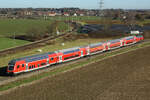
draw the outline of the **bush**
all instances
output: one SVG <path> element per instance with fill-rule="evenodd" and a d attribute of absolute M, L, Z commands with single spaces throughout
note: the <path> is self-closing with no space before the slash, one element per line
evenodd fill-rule
<path fill-rule="evenodd" d="M 48 36 L 55 36 L 56 35 L 56 31 L 57 25 L 58 25 L 56 21 L 55 21 L 46 27 L 46 31 L 45 31 Z"/>
<path fill-rule="evenodd" d="M 56 32 L 57 22 L 53 22 L 53 23 L 49 25 L 44 29 L 45 28 L 34 27 L 30 28 L 26 33 L 26 36 L 28 40 L 33 41 L 40 40 L 47 37 L 55 36 L 56 34 Z"/>
<path fill-rule="evenodd" d="M 42 39 L 45 35 L 45 30 L 37 27 L 33 27 L 31 28 L 26 32 L 26 36 L 29 40 L 34 41 Z"/>

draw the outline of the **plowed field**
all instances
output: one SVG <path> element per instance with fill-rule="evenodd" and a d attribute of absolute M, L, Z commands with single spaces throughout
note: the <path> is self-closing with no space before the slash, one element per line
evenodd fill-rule
<path fill-rule="evenodd" d="M 27 86 L 21 87 L 12 91 L 11 92 L 0 96 L 0 100 L 149 100 L 150 98 L 150 47 L 145 47 L 147 48 L 138 49 L 138 50 L 116 56 L 112 58 L 110 58 L 88 66 L 58 75 L 54 77 L 51 77 L 36 83 Z"/>

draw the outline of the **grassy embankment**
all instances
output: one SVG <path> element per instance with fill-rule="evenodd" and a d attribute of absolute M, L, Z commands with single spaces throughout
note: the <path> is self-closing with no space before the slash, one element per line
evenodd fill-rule
<path fill-rule="evenodd" d="M 29 78 L 17 80 L 17 81 L 6 84 L 2 86 L 0 86 L 0 91 L 4 91 L 18 86 L 28 83 L 30 83 L 37 80 L 41 79 L 45 77 L 56 75 L 62 73 L 66 71 L 73 70 L 73 69 L 82 67 L 88 64 L 94 63 L 96 62 L 107 58 L 110 57 L 124 53 L 134 50 L 148 46 L 150 46 L 150 42 L 146 43 L 143 43 L 139 44 L 136 46 L 135 46 L 128 48 L 124 48 L 118 51 L 110 52 L 105 53 L 104 55 L 100 55 L 89 59 L 85 61 L 81 61 L 74 64 L 58 68 L 51 70 L 53 71 L 43 73 L 33 76 Z"/>
<path fill-rule="evenodd" d="M 142 21 L 137 21 L 138 24 L 142 26 L 145 24 L 150 24 L 150 20 L 148 19 L 146 19 Z"/>
<path fill-rule="evenodd" d="M 21 40 L 14 39 L 6 38 L 1 37 L 0 40 L 0 50 L 3 50 L 11 47 L 20 46 L 25 44 L 30 43 L 29 41 Z"/>

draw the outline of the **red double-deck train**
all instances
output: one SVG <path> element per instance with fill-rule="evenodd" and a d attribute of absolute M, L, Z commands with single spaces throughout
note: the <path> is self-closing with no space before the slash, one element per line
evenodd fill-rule
<path fill-rule="evenodd" d="M 35 70 L 42 68 L 47 67 L 53 64 L 60 63 L 73 60 L 84 57 L 85 56 L 96 54 L 102 52 L 109 50 L 115 49 L 118 48 L 129 45 L 134 44 L 138 42 L 143 40 L 144 39 L 142 35 L 138 35 L 140 36 L 131 36 L 118 39 L 112 40 L 106 42 L 102 42 L 88 45 L 87 46 L 77 47 L 67 49 L 51 52 L 46 53 L 32 56 L 29 56 L 21 58 L 11 60 L 8 64 L 7 73 L 10 74 L 16 74 L 24 72 L 27 72 Z"/>

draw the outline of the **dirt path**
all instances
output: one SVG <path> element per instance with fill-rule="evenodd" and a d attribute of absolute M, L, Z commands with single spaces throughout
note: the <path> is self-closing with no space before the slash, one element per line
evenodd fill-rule
<path fill-rule="evenodd" d="M 0 96 L 0 100 L 148 100 L 150 97 L 150 47 L 146 47 L 146 48 L 141 49 L 124 54 L 111 58 L 102 61 L 73 71 L 64 73 L 65 74 L 58 75 L 54 77 L 45 79 L 46 80 L 31 85 L 19 88 L 7 94 Z"/>

